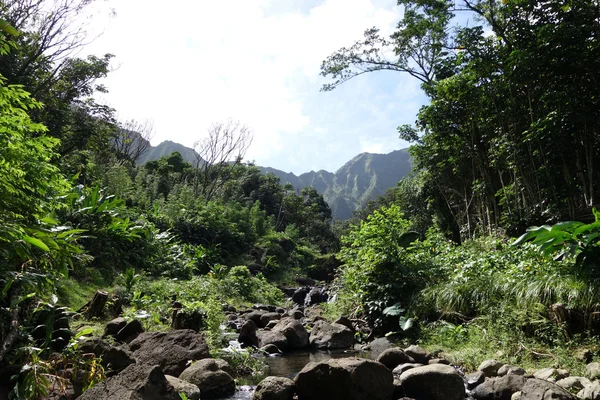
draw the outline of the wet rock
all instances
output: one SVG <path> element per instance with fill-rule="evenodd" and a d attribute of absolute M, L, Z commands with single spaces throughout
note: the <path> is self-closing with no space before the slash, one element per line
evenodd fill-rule
<path fill-rule="evenodd" d="M 281 319 L 281 314 L 274 312 L 268 312 L 261 315 L 260 318 L 258 326 L 259 328 L 263 328 L 265 327 L 272 321 Z"/>
<path fill-rule="evenodd" d="M 325 362 L 307 364 L 297 376 L 295 380 L 298 400 L 390 400 L 394 391 L 392 372 L 379 362 L 364 359 L 352 358 L 331 359 Z"/>
<path fill-rule="evenodd" d="M 189 361 L 193 361 L 203 359 L 209 357 L 208 348 L 202 335 L 192 330 L 176 330 L 168 332 L 148 332 L 140 334 L 135 340 L 130 343 L 130 348 L 133 352 L 134 357 L 138 363 L 153 365 L 159 365 L 165 374 L 175 376 L 179 376 L 183 370 L 187 367 Z"/>
<path fill-rule="evenodd" d="M 298 309 L 294 309 L 289 311 L 288 315 L 293 318 L 299 320 L 305 317 L 304 313 L 300 310 Z"/>
<path fill-rule="evenodd" d="M 556 400 L 576 400 L 575 396 L 570 393 L 563 388 L 551 382 L 533 378 L 528 380 L 521 389 L 521 400 L 545 400 L 549 399 Z"/>
<path fill-rule="evenodd" d="M 513 393 L 521 390 L 526 381 L 525 377 L 517 375 L 505 375 L 507 376 L 489 379 L 479 385 L 472 391 L 472 395 L 475 399 L 482 400 L 510 400 Z"/>
<path fill-rule="evenodd" d="M 283 377 L 270 376 L 266 378 L 258 384 L 252 398 L 254 400 L 293 400 L 295 389 L 295 384 L 293 380 Z"/>
<path fill-rule="evenodd" d="M 188 400 L 200 400 L 201 391 L 198 386 L 188 382 L 179 379 L 170 375 L 165 375 L 167 380 L 173 387 L 178 394 L 181 393 L 185 394 Z"/>
<path fill-rule="evenodd" d="M 257 327 L 255 323 L 251 320 L 247 320 L 241 328 L 238 338 L 238 342 L 244 347 L 259 347 L 259 341 L 257 335 Z"/>
<path fill-rule="evenodd" d="M 273 344 L 269 344 L 259 349 L 268 354 L 280 354 L 281 352 L 279 348 L 275 345 Z"/>
<path fill-rule="evenodd" d="M 272 344 L 276 346 L 283 351 L 287 350 L 289 346 L 287 339 L 283 333 L 278 331 L 270 331 L 258 330 L 257 335 L 259 343 L 259 347 L 263 347 Z"/>
<path fill-rule="evenodd" d="M 254 310 L 244 315 L 245 320 L 250 320 L 254 322 L 255 323 L 257 327 L 261 325 L 260 320 L 262 316 L 262 315 L 267 313 L 267 311 L 263 310 Z"/>
<path fill-rule="evenodd" d="M 179 379 L 189 382 L 198 386 L 201 392 L 203 399 L 210 399 L 231 396 L 235 391 L 235 383 L 233 379 L 228 373 L 221 369 L 219 363 L 213 359 L 203 359 L 194 363 L 183 371 L 179 377 Z"/>
<path fill-rule="evenodd" d="M 354 335 L 352 331 L 343 325 L 335 324 L 330 324 L 325 321 L 317 321 L 313 327 L 309 339 L 310 345 L 316 348 L 323 349 L 332 349 L 349 348 L 353 346 L 354 342 Z"/>
<path fill-rule="evenodd" d="M 478 371 L 482 371 L 486 376 L 487 377 L 493 377 L 497 376 L 498 370 L 505 364 L 495 359 L 490 359 L 482 362 L 478 368 Z"/>
<path fill-rule="evenodd" d="M 311 287 L 302 287 L 298 289 L 297 289 L 291 297 L 291 300 L 296 304 L 304 306 L 306 298 L 311 289 L 309 288 Z"/>
<path fill-rule="evenodd" d="M 328 298 L 327 287 L 313 287 L 308 293 L 306 297 L 305 296 L 305 301 L 304 305 L 307 306 L 314 305 L 322 303 L 327 302 Z"/>
<path fill-rule="evenodd" d="M 457 370 L 450 366 L 438 364 L 436 365 L 427 365 L 411 369 L 400 375 L 399 379 L 404 390 L 405 396 L 417 399 L 438 400 L 463 400 L 465 397 L 465 390 L 462 377 Z"/>
<path fill-rule="evenodd" d="M 391 348 L 384 351 L 377 357 L 377 361 L 378 361 L 385 365 L 388 369 L 392 370 L 401 364 L 411 363 L 415 363 L 415 360 L 404 352 L 401 348 L 395 347 L 396 348 Z"/>
<path fill-rule="evenodd" d="M 309 346 L 309 335 L 305 327 L 300 323 L 296 320 L 291 318 L 284 318 L 277 323 L 272 329 L 273 331 L 280 332 L 285 336 L 290 349 L 301 349 L 305 348 Z"/>
<path fill-rule="evenodd" d="M 83 400 L 181 400 L 181 398 L 174 388 L 167 380 L 164 374 L 158 366 L 154 366 L 141 364 L 132 364 L 116 375 L 104 381 L 97 384 L 82 394 L 78 399 Z"/>

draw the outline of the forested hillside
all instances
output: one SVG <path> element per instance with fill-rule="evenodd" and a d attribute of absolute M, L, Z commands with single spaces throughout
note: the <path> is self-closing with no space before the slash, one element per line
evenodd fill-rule
<path fill-rule="evenodd" d="M 94 386 L 124 379 L 108 355 L 126 353 L 128 361 L 152 368 L 148 385 L 163 384 L 171 398 L 182 397 L 163 376 L 169 368 L 180 373 L 200 358 L 229 357 L 228 372 L 209 364 L 235 390 L 234 378 L 257 377 L 261 358 L 271 352 L 360 347 L 383 335 L 396 345 L 420 344 L 460 370 L 473 371 L 487 357 L 533 369 L 543 366 L 583 371 L 586 363 L 600 356 L 600 213 L 594 208 L 599 194 L 600 118 L 598 72 L 600 68 L 600 8 L 596 2 L 575 0 L 569 2 L 521 0 L 485 1 L 399 0 L 403 15 L 392 36 L 382 36 L 377 28 L 366 29 L 364 38 L 331 54 L 321 65 L 327 91 L 386 69 L 418 78 L 429 102 L 419 110 L 415 126 L 399 126 L 399 135 L 413 143 L 410 149 L 385 155 L 360 154 L 333 174 L 323 171 L 281 178 L 244 162 L 253 130 L 235 119 L 215 122 L 195 147 L 193 159 L 174 143 L 166 143 L 165 151 L 148 159 L 148 125 L 117 119 L 118 112 L 95 99 L 110 89 L 97 83 L 111 72 L 111 55 L 77 57 L 87 40 L 75 17 L 94 1 L 15 0 L 0 3 L 0 397 L 10 391 L 12 399 L 75 398 Z M 199 342 L 195 354 L 149 346 L 153 356 L 186 353 L 175 367 L 127 355 L 143 346 L 133 338 L 143 332 L 154 338 L 184 329 Z M 346 335 L 342 344 L 315 336 L 325 327 Z M 456 16 L 466 12 L 478 24 L 456 25 Z M 333 223 L 333 212 L 348 217 L 354 207 L 360 207 L 349 221 Z M 227 347 L 232 336 L 247 348 Z M 88 399 L 103 391 L 92 389 Z"/>

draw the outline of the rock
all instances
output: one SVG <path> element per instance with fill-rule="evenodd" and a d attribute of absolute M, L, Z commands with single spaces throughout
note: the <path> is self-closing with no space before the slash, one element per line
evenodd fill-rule
<path fill-rule="evenodd" d="M 258 328 L 259 325 L 260 327 L 260 320 L 262 316 L 262 315 L 267 313 L 267 311 L 263 310 L 254 310 L 244 315 L 245 320 L 250 320 L 254 322 Z"/>
<path fill-rule="evenodd" d="M 278 321 L 276 320 L 271 320 L 264 328 L 264 329 L 269 330 L 271 330 L 277 325 Z"/>
<path fill-rule="evenodd" d="M 596 362 L 593 362 L 586 365 L 586 377 L 587 377 L 592 380 L 596 379 L 600 377 L 600 363 Z"/>
<path fill-rule="evenodd" d="M 467 389 L 471 390 L 473 389 L 485 381 L 485 373 L 482 371 L 476 371 L 465 376 L 466 383 L 467 387 Z"/>
<path fill-rule="evenodd" d="M 406 354 L 403 350 L 397 347 L 393 347 L 384 351 L 377 357 L 377 361 L 385 365 L 388 369 L 392 370 L 401 364 L 411 363 L 415 363 L 414 359 Z"/>
<path fill-rule="evenodd" d="M 269 322 L 275 320 L 279 320 L 281 319 L 281 315 L 279 313 L 275 312 L 268 312 L 261 315 L 260 318 L 258 326 L 259 328 L 263 328 L 267 326 Z"/>
<path fill-rule="evenodd" d="M 272 344 L 276 346 L 283 351 L 287 350 L 289 346 L 287 339 L 283 333 L 278 331 L 270 331 L 258 330 L 257 335 L 259 342 L 259 347 L 263 347 Z"/>
<path fill-rule="evenodd" d="M 295 378 L 296 390 L 299 400 L 391 400 L 394 390 L 392 372 L 380 363 L 372 360 L 353 358 L 340 358 L 317 363 L 313 362 L 306 365 Z"/>
<path fill-rule="evenodd" d="M 144 329 L 140 321 L 136 319 L 134 319 L 127 323 L 124 327 L 120 329 L 116 335 L 116 339 L 121 342 L 128 343 L 134 339 L 140 334 L 144 332 Z"/>
<path fill-rule="evenodd" d="M 125 318 L 119 317 L 108 322 L 106 326 L 103 334 L 102 337 L 111 336 L 115 336 L 126 324 L 127 326 L 127 321 Z"/>
<path fill-rule="evenodd" d="M 322 303 L 327 302 L 328 298 L 327 289 L 326 287 L 313 287 L 308 293 L 305 298 L 304 306 L 308 306 Z"/>
<path fill-rule="evenodd" d="M 417 345 L 412 345 L 403 351 L 407 354 L 407 355 L 411 357 L 415 362 L 423 364 L 428 364 L 428 361 L 430 357 L 430 354 L 423 348 Z"/>
<path fill-rule="evenodd" d="M 255 347 L 259 347 L 259 341 L 257 335 L 257 326 L 253 320 L 247 320 L 241 328 L 238 338 L 238 342 L 244 347 L 248 347 L 250 346 Z"/>
<path fill-rule="evenodd" d="M 201 392 L 198 386 L 188 382 L 179 379 L 170 375 L 165 375 L 167 380 L 173 387 L 178 394 L 181 393 L 185 394 L 188 400 L 200 400 L 200 396 Z"/>
<path fill-rule="evenodd" d="M 399 376 L 401 375 L 405 372 L 409 370 L 414 368 L 423 366 L 423 364 L 417 363 L 406 363 L 396 366 L 393 370 L 394 377 L 395 376 Z"/>
<path fill-rule="evenodd" d="M 575 355 L 575 359 L 581 362 L 585 363 L 589 363 L 591 362 L 593 358 L 593 354 L 592 350 L 585 348 L 583 348 L 576 351 Z"/>
<path fill-rule="evenodd" d="M 429 365 L 438 364 L 450 365 L 450 363 L 448 360 L 440 358 L 432 358 L 434 359 L 430 359 L 428 362 Z"/>
<path fill-rule="evenodd" d="M 167 380 L 164 374 L 158 366 L 154 366 L 142 364 L 132 364 L 118 374 L 103 381 L 97 384 L 83 393 L 78 399 L 85 400 L 181 400 L 181 398 L 174 388 Z"/>
<path fill-rule="evenodd" d="M 575 396 L 571 394 L 563 388 L 553 383 L 541 379 L 531 378 L 525 383 L 521 390 L 521 400 L 576 400 Z"/>
<path fill-rule="evenodd" d="M 301 349 L 305 348 L 309 346 L 309 335 L 305 327 L 300 323 L 296 320 L 291 318 L 283 318 L 271 329 L 276 332 L 281 332 L 286 338 L 290 349 Z"/>
<path fill-rule="evenodd" d="M 297 289 L 291 297 L 291 300 L 296 304 L 303 306 L 305 303 L 306 298 L 308 293 L 309 293 L 310 289 L 309 287 L 304 287 Z"/>
<path fill-rule="evenodd" d="M 574 377 L 567 377 L 559 380 L 555 383 L 562 387 L 570 392 L 576 392 L 580 391 L 586 387 L 592 385 L 592 381 L 584 377 L 572 376 Z"/>
<path fill-rule="evenodd" d="M 303 312 L 301 310 L 297 309 L 293 309 L 288 312 L 288 315 L 293 318 L 298 320 L 304 318 L 305 316 Z"/>
<path fill-rule="evenodd" d="M 487 377 L 493 377 L 497 376 L 498 370 L 505 364 L 495 359 L 490 359 L 482 362 L 478 368 L 478 371 L 482 371 L 486 376 Z"/>
<path fill-rule="evenodd" d="M 275 345 L 273 344 L 269 344 L 265 346 L 260 348 L 260 350 L 261 350 L 268 354 L 280 354 L 281 352 L 279 348 Z"/>
<path fill-rule="evenodd" d="M 522 392 L 520 391 L 516 391 L 518 392 L 513 393 L 511 397 L 511 400 L 521 400 L 521 398 Z"/>
<path fill-rule="evenodd" d="M 183 370 L 187 367 L 189 361 L 193 361 L 203 359 L 209 357 L 208 348 L 202 335 L 192 330 L 186 329 L 167 332 L 148 332 L 140 334 L 135 340 L 130 343 L 130 347 L 137 362 L 150 365 L 159 365 L 166 375 L 179 376 Z"/>
<path fill-rule="evenodd" d="M 548 380 L 555 377 L 558 371 L 554 368 L 543 368 L 534 372 L 533 377 L 539 379 L 544 380 Z"/>
<path fill-rule="evenodd" d="M 386 337 L 382 337 L 384 338 L 378 338 L 372 341 L 369 345 L 370 348 L 372 353 L 372 357 L 376 358 L 377 357 L 385 350 L 396 346 Z"/>
<path fill-rule="evenodd" d="M 231 376 L 235 375 L 234 374 L 233 369 L 228 362 L 222 359 L 213 359 L 216 364 L 217 364 L 218 368 L 224 371 L 230 375 Z M 204 359 L 207 360 L 209 359 Z"/>
<path fill-rule="evenodd" d="M 566 378 L 570 376 L 570 372 L 566 369 L 557 369 L 557 372 L 555 378 L 556 380 L 560 380 Z"/>
<path fill-rule="evenodd" d="M 266 378 L 258 384 L 252 398 L 254 400 L 293 400 L 295 389 L 295 382 L 288 378 L 271 376 Z"/>
<path fill-rule="evenodd" d="M 354 328 L 350 319 L 344 316 L 339 317 L 334 323 L 346 326 L 347 327 L 352 331 L 354 331 Z"/>
<path fill-rule="evenodd" d="M 405 396 L 417 399 L 438 400 L 463 400 L 465 397 L 465 389 L 462 377 L 454 367 L 438 364 L 436 365 L 427 365 L 410 369 L 398 377 L 405 393 Z"/>
<path fill-rule="evenodd" d="M 232 377 L 226 372 L 222 370 L 216 360 L 212 359 L 203 359 L 194 363 L 183 371 L 179 377 L 179 379 L 189 382 L 198 386 L 200 389 L 203 399 L 210 399 L 231 396 L 235 391 L 235 383 Z"/>
<path fill-rule="evenodd" d="M 284 314 L 286 313 L 286 309 L 282 307 L 277 307 L 275 311 L 276 312 L 280 314 Z"/>
<path fill-rule="evenodd" d="M 471 394 L 475 399 L 482 400 L 510 400 L 513 393 L 521 390 L 526 381 L 525 377 L 517 375 L 507 375 L 502 377 L 494 378 L 486 380 L 482 383 L 474 388 Z"/>
<path fill-rule="evenodd" d="M 583 400 L 600 400 L 600 381 L 594 381 L 587 385 L 581 390 L 577 393 L 577 397 Z"/>
<path fill-rule="evenodd" d="M 101 364 L 104 368 L 107 376 L 111 376 L 121 371 L 135 362 L 131 352 L 125 348 L 117 347 L 111 345 L 105 341 L 99 338 L 90 338 L 78 344 L 78 350 L 84 353 L 92 353 L 101 360 Z"/>
<path fill-rule="evenodd" d="M 335 324 L 330 324 L 325 321 L 317 321 L 314 326 L 310 334 L 309 341 L 311 346 L 321 349 L 330 349 L 349 348 L 353 346 L 354 342 L 354 335 L 352 331 L 343 325 Z"/>
<path fill-rule="evenodd" d="M 510 364 L 505 364 L 499 368 L 496 375 L 501 377 L 507 375 L 525 375 L 526 371 L 523 368 L 509 365 Z"/>

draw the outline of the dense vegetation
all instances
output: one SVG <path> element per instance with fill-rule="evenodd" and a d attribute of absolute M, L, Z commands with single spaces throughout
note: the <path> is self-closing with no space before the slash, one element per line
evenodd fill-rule
<path fill-rule="evenodd" d="M 204 315 L 202 328 L 214 350 L 219 347 L 223 304 L 282 303 L 283 295 L 275 284 L 292 284 L 296 274 L 331 282 L 332 301 L 326 307 L 329 314 L 343 314 L 367 322 L 373 335 L 394 331 L 403 338 L 451 347 L 471 346 L 469 364 L 499 349 L 514 363 L 527 356 L 546 354 L 559 363 L 559 350 L 590 341 L 599 332 L 600 276 L 600 214 L 593 209 L 597 194 L 598 122 L 598 42 L 600 10 L 593 2 L 575 0 L 565 4 L 554 1 L 448 2 L 441 0 L 400 0 L 405 15 L 390 39 L 379 36 L 377 29 L 367 30 L 365 40 L 334 54 L 323 63 L 323 74 L 334 79 L 328 90 L 362 72 L 386 69 L 407 73 L 420 80 L 430 102 L 418 113 L 417 128 L 400 126 L 401 136 L 413 140 L 414 172 L 395 187 L 357 213 L 351 222 L 332 224 L 331 208 L 312 186 L 299 191 L 241 160 L 250 137 L 247 128 L 232 121 L 216 124 L 199 148 L 204 158 L 190 164 L 177 152 L 137 166 L 145 150 L 139 123 L 118 121 L 114 110 L 93 101 L 95 92 L 108 90 L 95 82 L 107 74 L 111 56 L 77 58 L 74 51 L 83 44 L 83 32 L 66 23 L 91 1 L 66 1 L 47 11 L 42 0 L 0 2 L 0 281 L 0 365 L 25 365 L 17 379 L 17 394 L 28 399 L 42 398 L 57 358 L 47 358 L 54 349 L 89 371 L 89 386 L 102 377 L 94 361 L 77 359 L 75 343 L 58 343 L 50 328 L 37 342 L 30 335 L 37 325 L 52 326 L 53 319 L 81 306 L 97 288 L 109 288 L 125 316 L 141 318 L 149 329 L 167 329 L 170 301 L 177 300 L 186 312 Z M 458 9 L 478 16 L 482 26 L 450 28 Z M 209 151 L 226 142 L 229 160 Z M 398 59 L 388 62 L 382 54 L 391 49 Z M 529 225 L 554 224 L 530 229 L 517 241 Z M 556 223 L 569 218 L 584 222 Z"/>

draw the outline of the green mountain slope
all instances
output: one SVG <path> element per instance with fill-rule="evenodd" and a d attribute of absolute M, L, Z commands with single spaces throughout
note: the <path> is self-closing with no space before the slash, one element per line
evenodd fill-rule
<path fill-rule="evenodd" d="M 181 144 L 177 143 L 168 140 L 164 141 L 157 146 L 151 146 L 149 150 L 142 155 L 138 161 L 138 164 L 142 164 L 148 161 L 157 160 L 164 156 L 168 156 L 174 152 L 179 152 L 182 156 L 184 160 L 194 165 L 196 158 L 196 154 L 194 150 Z"/>

